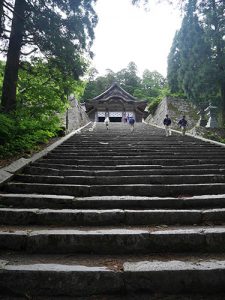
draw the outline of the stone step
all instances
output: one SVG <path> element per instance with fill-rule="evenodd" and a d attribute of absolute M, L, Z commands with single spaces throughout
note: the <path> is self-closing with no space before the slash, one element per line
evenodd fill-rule
<path fill-rule="evenodd" d="M 135 141 L 136 142 L 140 141 L 140 138 L 144 141 L 152 141 L 158 143 L 162 142 L 169 143 L 173 142 L 186 143 L 200 144 L 209 143 L 189 136 L 182 137 L 180 134 L 169 136 L 171 137 L 166 137 L 164 133 L 163 134 L 152 134 L 146 133 L 142 131 L 140 131 L 133 134 L 124 134 L 121 132 L 115 132 L 117 133 L 110 132 L 102 133 L 96 132 L 91 134 L 87 133 L 83 135 L 75 135 L 71 137 L 66 141 L 65 140 L 65 145 L 69 145 L 73 143 L 74 141 L 81 142 L 88 142 L 90 141 L 103 142 L 108 140 L 118 142 L 118 135 L 121 139 L 122 144 L 123 143 L 131 141 Z M 141 137 L 140 137 L 140 133 L 141 133 Z"/>
<path fill-rule="evenodd" d="M 3 192 L 16 193 L 31 193 L 65 195 L 80 197 L 97 196 L 124 196 L 128 195 L 132 196 L 169 197 L 178 197 L 187 195 L 192 196 L 196 195 L 213 194 L 225 194 L 225 183 L 203 184 L 172 184 L 168 185 L 164 184 L 132 184 L 110 185 L 96 185 L 92 186 L 88 185 L 59 184 L 29 183 L 24 183 L 8 182 L 3 188 Z"/>
<path fill-rule="evenodd" d="M 225 293 L 225 180 L 225 156 L 224 148 L 185 136 L 174 135 L 166 139 L 164 130 L 141 124 L 135 124 L 135 131 L 131 133 L 128 124 L 110 124 L 110 131 L 106 131 L 104 124 L 98 124 L 93 131 L 84 130 L 81 134 L 76 134 L 43 158 L 21 171 L 26 174 L 17 174 L 14 179 L 21 182 L 9 182 L 2 190 L 11 194 L 0 194 L 0 250 L 1 254 L 0 267 L 0 294 L 23 297 L 36 300 L 45 298 L 63 300 L 65 297 L 71 299 L 119 299 L 124 295 L 129 299 L 141 300 L 144 292 L 147 299 L 162 300 L 161 295 L 181 294 L 169 300 L 182 300 L 185 294 L 195 294 L 196 300 L 200 300 L 199 295 L 205 300 L 210 292 L 214 298 L 215 293 Z"/>
<path fill-rule="evenodd" d="M 182 151 L 187 152 L 191 150 L 194 151 L 198 151 L 202 153 L 206 152 L 208 153 L 212 152 L 216 153 L 220 153 L 224 152 L 224 148 L 222 147 L 217 146 L 217 147 L 198 145 L 182 145 L 182 149 L 181 147 L 180 145 L 171 145 L 169 148 L 166 144 L 166 146 L 161 146 L 157 147 L 156 145 L 145 145 L 147 146 L 140 144 L 129 144 L 128 148 L 128 144 L 123 147 L 119 146 L 121 144 L 115 145 L 113 143 L 107 144 L 109 143 L 98 146 L 93 145 L 89 147 L 82 145 L 79 146 L 76 144 L 69 146 L 59 146 L 51 151 L 51 153 L 61 153 L 65 152 L 66 153 L 70 152 L 79 153 L 83 151 L 85 153 L 89 153 L 92 151 L 96 153 L 99 153 L 99 149 L 103 149 L 108 150 L 115 153 L 119 152 L 122 153 L 132 152 L 151 153 L 164 153 L 166 149 L 167 152 L 179 151 L 184 150 Z"/>
<path fill-rule="evenodd" d="M 223 149 L 222 147 L 218 148 L 212 146 L 188 145 L 176 145 L 172 144 L 168 145 L 158 145 L 158 146 L 151 143 L 147 144 L 148 145 L 142 144 L 133 144 L 135 143 L 130 144 L 128 143 L 123 146 L 121 144 L 117 144 L 106 142 L 103 143 L 98 145 L 91 145 L 89 146 L 85 144 L 86 145 L 78 144 L 74 143 L 73 146 L 61 146 L 57 147 L 57 151 L 59 152 L 68 151 L 66 152 L 73 151 L 82 151 L 82 149 L 87 152 L 92 150 L 97 151 L 95 152 L 100 151 L 104 152 L 110 150 L 116 152 L 124 152 L 126 153 L 130 151 L 134 151 L 153 152 L 157 150 L 160 151 L 166 151 L 170 152 L 175 151 L 181 151 L 182 148 L 184 152 L 197 151 L 204 152 L 204 150 L 208 152 L 213 151 L 221 153 Z"/>
<path fill-rule="evenodd" d="M 106 267 L 96 267 L 77 265 L 51 264 L 46 264 L 36 263 L 38 264 L 12 265 L 7 265 L 0 270 L 0 285 L 1 293 L 6 295 L 21 296 L 26 295 L 26 299 L 37 299 L 37 296 L 50 296 L 50 300 L 55 299 L 55 295 L 60 300 L 64 299 L 64 296 L 71 296 L 75 297 L 79 296 L 100 295 L 104 296 L 106 293 L 111 294 L 119 293 L 119 292 L 123 293 L 124 289 L 123 280 L 121 274 Z"/>
<path fill-rule="evenodd" d="M 225 223 L 225 208 L 203 210 L 185 209 L 187 210 L 166 209 L 142 210 L 138 209 L 134 210 L 110 209 L 106 210 L 100 209 L 96 210 L 92 209 L 63 209 L 59 210 L 47 209 L 37 209 L 28 208 L 30 209 L 14 208 L 0 208 L 0 224 L 5 225 L 44 225 L 67 226 L 109 226 L 130 225 L 134 226 L 139 225 L 175 225 L 173 224 L 186 225 L 219 224 Z"/>
<path fill-rule="evenodd" d="M 99 176 L 58 176 L 36 175 L 28 175 L 30 174 L 22 175 L 17 175 L 14 177 L 14 181 L 25 183 L 33 183 L 56 184 L 68 184 L 91 185 L 97 185 L 136 184 L 181 184 L 185 184 L 216 183 L 225 183 L 225 175 L 221 174 L 189 175 L 136 175 L 134 171 L 128 176 Z"/>
<path fill-rule="evenodd" d="M 214 168 L 210 169 L 210 168 L 189 169 L 179 168 L 180 169 L 174 168 L 166 168 L 156 169 L 152 168 L 146 169 L 139 169 L 135 170 L 134 168 L 130 168 L 126 170 L 118 170 L 114 169 L 108 170 L 87 170 L 89 169 L 83 170 L 82 169 L 76 170 L 62 170 L 50 168 L 39 167 L 35 167 L 27 167 L 22 173 L 33 175 L 38 175 L 73 176 L 125 176 L 133 174 L 140 175 L 193 175 L 200 174 L 198 175 L 207 174 L 225 174 L 225 168 L 218 169 Z"/>
<path fill-rule="evenodd" d="M 211 146 L 193 144 L 185 145 L 177 143 L 177 146 L 173 143 L 164 145 L 165 144 L 156 144 L 152 141 L 149 141 L 149 143 L 129 143 L 129 142 L 124 144 L 111 142 L 110 141 L 108 142 L 102 142 L 102 144 L 99 144 L 93 145 L 93 143 L 89 144 L 85 144 L 79 143 L 78 145 L 75 141 L 73 145 L 63 146 L 59 146 L 58 151 L 66 150 L 69 151 L 78 150 L 79 152 L 82 148 L 86 151 L 88 151 L 92 149 L 97 150 L 103 151 L 104 152 L 108 150 L 119 151 L 133 150 L 148 151 L 162 150 L 170 152 L 175 151 L 179 151 L 183 150 L 185 152 L 189 152 L 193 150 L 197 150 L 204 151 L 202 150 L 210 151 L 210 148 L 212 151 L 219 152 L 223 152 L 220 150 L 224 148 L 218 146 L 219 148 Z"/>
<path fill-rule="evenodd" d="M 141 156 L 142 157 L 146 158 L 157 157 L 161 156 L 162 158 L 167 157 L 174 157 L 172 156 L 179 157 L 194 157 L 198 155 L 200 159 L 202 156 L 203 158 L 208 157 L 221 157 L 225 156 L 224 151 L 218 152 L 213 151 L 215 152 L 208 151 L 209 153 L 206 151 L 192 150 L 188 153 L 184 152 L 185 151 L 180 152 L 176 151 L 172 152 L 166 152 L 168 153 L 157 151 L 151 152 L 135 150 L 136 151 L 119 151 L 115 152 L 108 149 L 103 152 L 98 150 L 85 152 L 81 150 L 79 151 L 63 151 L 55 153 L 50 153 L 45 157 L 50 158 L 61 158 L 66 156 L 68 158 L 74 158 L 76 157 L 77 159 L 84 158 L 90 158 L 94 156 L 107 158 L 112 156 L 113 157 L 127 157 L 131 158 L 133 157 L 137 158 Z"/>
<path fill-rule="evenodd" d="M 196 209 L 203 208 L 201 209 L 218 208 L 225 208 L 225 195 L 209 195 L 188 197 L 170 198 L 149 197 L 115 196 L 88 197 L 82 198 L 75 198 L 71 196 L 59 195 L 29 194 L 0 194 L 0 207 L 32 208 L 67 209 L 65 208 L 78 209 L 149 209 Z"/>
<path fill-rule="evenodd" d="M 46 158 L 39 161 L 47 165 L 48 164 L 54 164 L 77 165 L 99 165 L 112 166 L 124 164 L 125 165 L 144 165 L 148 164 L 151 165 L 157 164 L 166 166 L 170 165 L 174 165 L 181 166 L 179 165 L 202 164 L 225 164 L 225 157 L 224 159 L 216 158 L 210 158 L 212 159 L 206 158 L 170 158 L 168 157 L 167 159 L 163 158 L 151 158 L 153 159 L 149 158 L 144 159 L 140 158 L 134 159 L 127 159 L 127 160 L 123 158 L 117 159 L 101 159 L 103 158 L 98 159 L 94 157 L 90 159 L 68 159 L 64 158 L 60 159 L 48 159 Z"/>
<path fill-rule="evenodd" d="M 5 257 L 9 260 L 2 260 L 0 274 L 0 288 L 4 298 L 3 299 L 17 300 L 26 295 L 26 299 L 48 300 L 57 299 L 59 300 L 70 299 L 86 300 L 91 299 L 96 300 L 100 299 L 115 300 L 124 299 L 128 300 L 132 299 L 137 300 L 191 300 L 222 300 L 225 290 L 224 278 L 225 276 L 225 262 L 224 257 L 216 256 L 201 257 L 197 256 L 189 257 L 173 257 L 169 260 L 157 259 L 153 257 L 114 257 L 112 260 L 107 257 L 87 257 L 78 257 L 70 256 L 70 258 L 63 256 L 63 259 L 57 256 L 46 257 L 46 256 L 28 256 L 25 262 L 24 257 L 14 254 L 14 258 L 10 257 Z M 177 296 L 173 295 L 176 291 Z M 146 294 L 142 294 L 144 290 Z"/>
<path fill-rule="evenodd" d="M 175 159 L 173 158 L 180 159 L 205 159 L 205 158 L 209 159 L 213 159 L 216 155 L 217 159 L 224 159 L 225 157 L 225 152 L 217 154 L 213 153 L 208 154 L 206 153 L 193 152 L 189 153 L 185 153 L 183 152 L 179 153 L 173 152 L 175 153 L 166 153 L 162 154 L 160 153 L 150 154 L 152 155 L 146 154 L 137 153 L 133 154 L 122 154 L 118 153 L 114 155 L 108 151 L 107 155 L 105 152 L 101 157 L 100 152 L 98 156 L 92 153 L 91 153 L 87 155 L 81 153 L 80 155 L 64 153 L 60 155 L 58 154 L 49 154 L 43 159 L 56 159 L 60 160 L 61 159 L 65 159 L 65 155 L 66 155 L 66 159 L 84 160 L 103 160 L 101 159 L 107 160 L 114 159 L 112 160 L 122 159 L 126 159 L 131 161 L 140 159 L 144 160 L 145 159 Z"/>
<path fill-rule="evenodd" d="M 103 165 L 97 165 L 97 162 L 95 165 L 91 165 L 73 164 L 56 164 L 44 162 L 43 161 L 34 162 L 31 167 L 51 168 L 59 170 L 113 170 L 128 170 L 128 165 L 124 164 L 120 164 L 111 166 Z M 225 164 L 219 164 L 213 163 L 209 164 L 205 163 L 204 164 L 200 163 L 202 164 L 193 164 L 179 165 L 179 167 L 176 165 L 171 165 L 169 164 L 164 166 L 161 164 L 139 164 L 134 165 L 130 164 L 129 166 L 129 170 L 159 169 L 163 170 L 168 168 L 171 169 L 178 170 L 176 169 L 183 170 L 194 169 L 201 170 L 206 168 L 209 169 L 223 169 L 225 168 Z"/>
<path fill-rule="evenodd" d="M 182 148 L 179 146 L 174 146 L 162 148 L 163 147 L 149 146 L 144 146 L 146 147 L 139 145 L 129 145 L 131 146 L 126 145 L 126 147 L 121 147 L 113 146 L 113 144 L 109 144 L 111 145 L 107 145 L 104 147 L 96 148 L 94 146 L 90 147 L 87 148 L 83 146 L 77 147 L 79 146 L 63 147 L 64 148 L 58 147 L 50 152 L 54 154 L 72 153 L 77 154 L 82 153 L 86 154 L 94 152 L 95 153 L 100 155 L 101 152 L 106 155 L 108 150 L 111 153 L 126 153 L 142 153 L 153 154 L 158 153 L 162 154 L 166 152 L 169 153 L 178 152 L 182 152 L 189 153 L 190 151 L 202 153 L 216 153 L 214 154 L 220 153 L 224 153 L 224 149 L 222 147 L 220 148 L 192 147 L 188 147 L 182 146 Z M 106 151 L 103 151 L 98 151 L 103 148 Z"/>
<path fill-rule="evenodd" d="M 224 253 L 225 249 L 225 226 L 216 226 L 212 228 L 204 226 L 196 226 L 191 228 L 185 227 L 160 228 L 154 227 L 139 228 L 131 227 L 102 228 L 90 229 L 79 227 L 79 229 L 69 228 L 36 228 L 28 227 L 26 229 L 17 227 L 11 227 L 3 228 L 0 232 L 0 249 L 6 251 L 21 251 L 29 253 L 62 254 L 61 253 L 106 254 L 128 254 L 173 253 L 204 253 L 208 252 L 217 253 Z"/>

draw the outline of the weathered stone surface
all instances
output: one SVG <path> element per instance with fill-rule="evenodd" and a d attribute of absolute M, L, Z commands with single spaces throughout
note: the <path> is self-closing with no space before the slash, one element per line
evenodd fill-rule
<path fill-rule="evenodd" d="M 120 274 L 103 267 L 68 266 L 66 265 L 44 264 L 36 264 L 32 265 L 21 265 L 17 266 L 13 265 L 8 265 L 0 270 L 0 287 L 1 293 L 5 293 L 7 294 L 10 292 L 19 296 L 27 295 L 29 297 L 44 296 L 58 297 L 62 296 L 75 296 L 80 295 L 85 296 L 90 295 L 103 294 L 106 292 L 112 294 L 123 290 L 124 286 L 122 278 Z"/>
<path fill-rule="evenodd" d="M 203 212 L 203 220 L 206 222 L 223 223 L 225 222 L 225 208 L 221 208 L 219 209 L 213 209 L 207 210 Z"/>
<path fill-rule="evenodd" d="M 10 250 L 19 251 L 26 250 L 27 248 L 27 233 L 23 231 L 13 231 L 12 229 L 10 233 L 10 231 L 8 232 L 0 232 L 0 249 L 3 250 Z"/>
<path fill-rule="evenodd" d="M 207 299 L 206 294 L 211 293 L 213 297 L 219 292 L 224 294 L 224 275 L 225 229 L 224 225 L 225 195 L 225 159 L 224 148 L 188 136 L 182 137 L 173 132 L 173 136 L 166 138 L 162 129 L 136 123 L 132 135 L 127 124 L 113 124 L 107 134 L 103 123 L 91 128 L 75 134 L 49 152 L 35 158 L 33 162 L 14 176 L 14 180 L 1 188 L 0 201 L 0 248 L 3 262 L 0 267 L 0 295 L 4 286 L 5 297 L 10 295 L 38 299 L 101 299 L 132 299 L 174 300 Z M 141 261 L 146 261 L 145 267 L 141 266 Z M 193 259 L 193 252 L 199 258 Z M 85 265 L 91 268 L 80 267 Z M 130 264 L 135 267 L 130 269 Z"/>
<path fill-rule="evenodd" d="M 29 236 L 27 244 L 27 248 L 29 252 L 38 253 L 36 252 L 45 253 L 97 253 L 101 254 L 106 253 L 112 254 L 121 253 L 133 253 L 147 249 L 149 235 L 148 231 L 140 230 L 118 229 L 111 229 L 105 230 L 90 230 L 86 231 L 72 230 L 50 230 L 33 231 Z"/>
<path fill-rule="evenodd" d="M 154 210 L 132 210 L 134 211 L 129 210 L 125 210 L 126 224 L 135 225 L 161 224 L 165 224 L 169 225 L 174 224 L 200 224 L 201 222 L 201 211 L 193 210 Z"/>
<path fill-rule="evenodd" d="M 0 232 L 0 244 L 2 249 L 15 250 L 25 250 L 34 253 L 81 253 L 112 254 L 137 253 L 137 251 L 142 254 L 149 253 L 164 253 L 169 252 L 173 253 L 192 252 L 197 252 L 201 253 L 208 252 L 225 252 L 225 229 L 218 227 L 212 229 L 201 227 L 194 229 L 167 229 L 150 232 L 146 230 L 132 229 L 106 229 L 92 230 L 88 229 L 84 230 L 60 229 L 23 231 L 19 232 Z"/>
<path fill-rule="evenodd" d="M 11 178 L 12 178 L 12 174 L 7 171 L 6 171 L 3 169 L 1 169 L 0 172 L 0 185 L 5 182 Z"/>
<path fill-rule="evenodd" d="M 225 261 L 215 261 L 204 262 L 194 262 L 170 261 L 169 262 L 163 261 L 153 261 L 151 262 L 147 261 L 134 263 L 124 263 L 125 279 L 125 285 L 128 290 L 136 291 L 147 290 L 151 293 L 157 292 L 166 293 L 183 293 L 194 292 L 212 293 L 225 292 Z"/>
<path fill-rule="evenodd" d="M 0 223 L 7 225 L 55 225 L 62 226 L 60 225 L 68 226 L 72 225 L 81 226 L 89 226 L 94 225 L 98 226 L 109 225 L 114 225 L 125 224 L 125 213 L 121 210 L 69 210 L 71 209 L 56 210 L 44 209 L 46 210 L 38 209 L 16 209 L 0 208 Z"/>
<path fill-rule="evenodd" d="M 156 225 L 165 224 L 169 225 L 176 224 L 182 224 L 186 225 L 190 224 L 200 224 L 208 220 L 204 218 L 202 219 L 202 213 L 204 217 L 204 212 L 205 211 L 199 210 L 144 210 L 128 210 L 110 209 L 106 210 L 82 209 L 63 209 L 59 210 L 47 209 L 33 209 L 11 208 L 0 208 L 0 223 L 6 225 L 61 225 L 68 226 L 72 225 L 83 226 L 89 226 L 94 225 L 99 226 L 106 225 L 106 226 L 123 224 L 128 225 L 151 225 L 158 224 Z M 224 223 L 224 214 L 217 214 L 218 210 L 217 210 L 215 218 L 217 222 Z M 214 213 L 210 211 L 210 215 Z"/>

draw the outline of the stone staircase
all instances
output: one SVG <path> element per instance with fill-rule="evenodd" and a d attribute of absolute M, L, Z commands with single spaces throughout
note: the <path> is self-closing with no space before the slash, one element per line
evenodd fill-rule
<path fill-rule="evenodd" d="M 0 201 L 0 292 L 0 299 L 168 299 L 225 299 L 225 148 L 189 137 L 176 135 L 165 137 L 163 130 L 144 124 L 135 124 L 135 129 L 133 133 L 127 124 L 110 124 L 110 130 L 106 130 L 104 124 L 98 123 L 93 131 L 89 126 L 79 134 L 76 134 L 40 160 L 27 167 L 1 188 Z"/>

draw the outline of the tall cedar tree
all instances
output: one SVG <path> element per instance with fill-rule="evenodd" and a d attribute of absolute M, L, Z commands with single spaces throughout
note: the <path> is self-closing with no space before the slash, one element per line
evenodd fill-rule
<path fill-rule="evenodd" d="M 3 0 L 4 16 L 10 19 L 12 13 L 12 21 L 7 52 L 7 58 L 3 86 L 1 104 L 3 111 L 8 112 L 16 109 L 16 92 L 21 55 L 26 55 L 21 52 L 29 47 L 29 52 L 26 54 L 30 54 L 38 49 L 47 60 L 54 61 L 55 65 L 60 69 L 64 76 L 71 75 L 76 79 L 80 76 L 84 74 L 85 66 L 83 54 L 87 53 L 92 56 L 90 48 L 94 38 L 94 32 L 93 30 L 97 23 L 97 17 L 93 7 L 95 0 L 15 0 L 14 5 L 11 0 Z M 7 30 L 2 23 L 3 37 L 7 36 Z M 1 1 L 0 3 L 0 14 L 1 12 Z"/>
<path fill-rule="evenodd" d="M 172 93 L 175 93 L 181 91 L 180 86 L 178 78 L 178 75 L 180 67 L 181 62 L 179 44 L 179 32 L 178 30 L 175 34 L 168 58 L 167 76 L 168 84 Z"/>
<path fill-rule="evenodd" d="M 208 71 L 210 63 L 210 55 L 211 53 L 209 45 L 205 42 L 205 35 L 203 30 L 200 25 L 196 10 L 197 0 L 189 0 L 189 2 L 186 6 L 185 14 L 180 31 L 175 36 L 173 45 L 168 58 L 168 81 L 172 91 L 174 90 L 182 90 L 188 98 L 194 102 L 198 102 L 206 98 L 206 93 L 210 95 L 210 89 Z"/>
<path fill-rule="evenodd" d="M 2 35 L 4 26 L 4 11 L 3 6 L 4 0 L 0 0 L 0 36 Z"/>
<path fill-rule="evenodd" d="M 225 42 L 224 38 L 225 34 L 225 20 L 224 16 L 225 8 L 225 0 L 208 0 L 203 2 L 199 3 L 199 11 L 202 15 L 201 16 L 203 20 L 206 37 L 210 44 L 212 52 L 211 60 L 213 64 L 214 68 L 214 72 L 210 72 L 212 77 L 213 75 L 214 81 L 217 85 L 220 92 L 222 112 L 223 125 L 225 125 Z"/>

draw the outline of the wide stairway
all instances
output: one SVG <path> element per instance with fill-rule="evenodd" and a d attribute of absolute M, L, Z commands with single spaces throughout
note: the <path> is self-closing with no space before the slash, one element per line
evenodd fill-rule
<path fill-rule="evenodd" d="M 135 124 L 135 131 L 131 132 L 128 124 L 112 123 L 107 131 L 103 123 L 98 123 L 94 129 L 89 126 L 56 148 L 46 156 L 27 167 L 1 188 L 0 201 L 0 254 L 0 299 L 155 299 L 225 299 L 225 148 L 186 136 L 174 135 L 166 138 L 163 130 L 144 124 Z"/>

